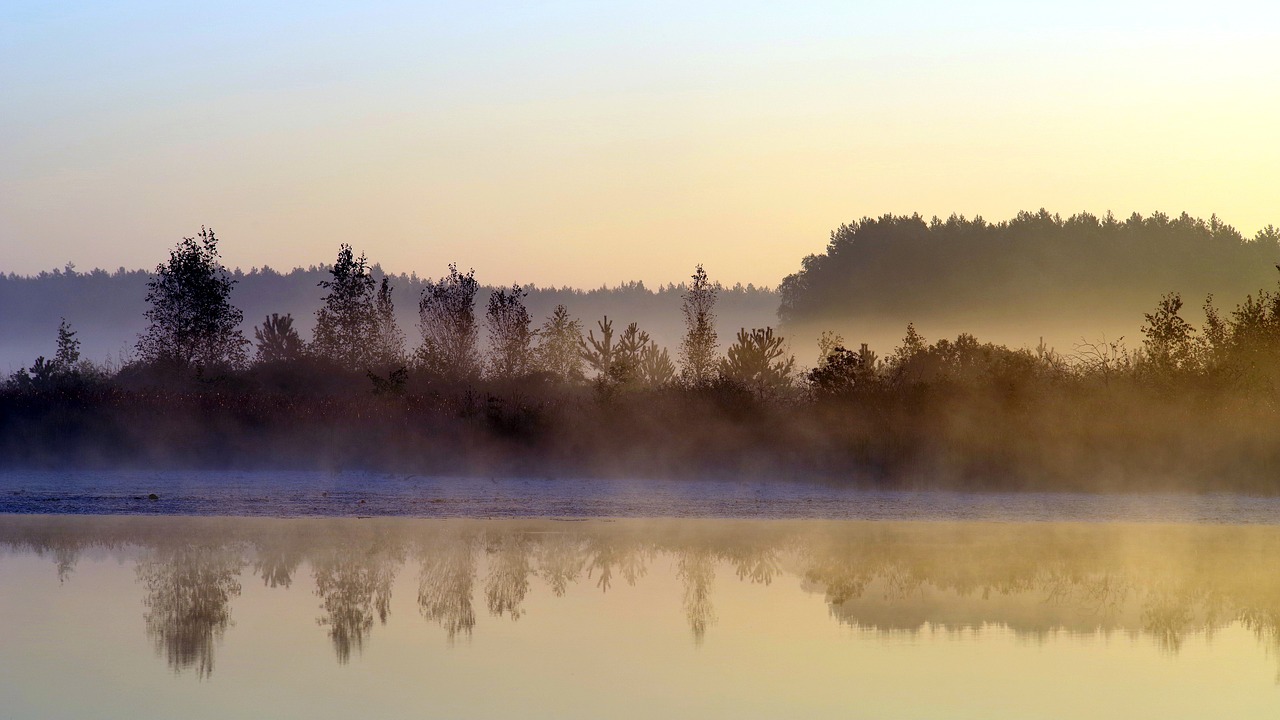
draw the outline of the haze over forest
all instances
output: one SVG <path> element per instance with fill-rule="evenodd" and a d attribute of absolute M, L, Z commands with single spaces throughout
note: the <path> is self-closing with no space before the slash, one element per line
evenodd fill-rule
<path fill-rule="evenodd" d="M 908 322 L 931 340 L 970 332 L 982 340 L 1034 349 L 1040 342 L 1068 354 L 1078 342 L 1124 339 L 1131 348 L 1141 344 L 1138 329 L 1144 313 L 1166 292 L 1181 292 L 1192 319 L 1209 293 L 1228 303 L 1276 284 L 1280 231 L 1268 225 L 1250 238 L 1215 216 L 1208 219 L 1160 214 L 1122 218 L 1084 214 L 1062 217 L 1040 209 L 1000 222 L 954 216 L 946 219 L 888 215 L 851 222 L 833 230 L 826 251 L 802 259 L 799 269 L 772 288 L 738 284 L 707 269 L 723 286 L 717 310 L 719 331 L 726 339 L 740 328 L 780 326 L 801 364 L 814 364 L 817 338 L 825 329 L 837 331 L 855 345 L 864 341 L 884 354 L 898 343 Z M 21 368 L 39 355 L 50 355 L 59 319 L 66 318 L 78 332 L 86 357 L 118 363 L 128 358 L 145 322 L 147 269 L 84 270 L 70 266 L 30 275 L 0 272 L 0 370 Z M 529 314 L 539 322 L 561 303 L 589 329 L 605 314 L 623 325 L 635 321 L 661 345 L 675 347 L 683 331 L 679 309 L 684 283 L 650 287 L 636 283 L 590 289 L 527 286 Z M 316 262 L 284 272 L 268 268 L 236 269 L 232 302 L 243 310 L 246 336 L 271 313 L 292 314 L 304 339 L 310 334 L 333 258 L 311 258 Z M 398 323 L 414 338 L 418 299 L 430 271 L 390 274 Z M 483 308 L 493 287 L 483 287 L 476 304 Z M 386 275 L 373 256 L 375 278 Z M 235 247 L 235 237 L 224 239 L 224 247 Z"/>

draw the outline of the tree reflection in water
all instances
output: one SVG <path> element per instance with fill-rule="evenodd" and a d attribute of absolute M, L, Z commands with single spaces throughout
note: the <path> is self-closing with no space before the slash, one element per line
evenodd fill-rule
<path fill-rule="evenodd" d="M 339 544 L 320 553 L 312 559 L 317 594 L 322 600 L 323 615 L 316 622 L 327 627 L 339 662 L 348 663 L 353 650 L 361 653 L 366 637 L 373 628 L 375 614 L 380 623 L 385 625 L 389 615 L 392 585 L 397 571 L 404 558 L 402 547 L 379 537 L 368 546 L 355 542 Z"/>
<path fill-rule="evenodd" d="M 420 560 L 420 575 L 418 591 L 418 606 L 423 617 L 438 624 L 445 630 L 448 641 L 452 643 L 460 633 L 469 637 L 477 621 L 473 601 L 473 588 L 475 583 L 477 556 L 476 541 L 468 535 L 459 534 L 453 536 L 435 537 L 418 545 Z"/>
<path fill-rule="evenodd" d="M 137 577 L 145 589 L 145 625 L 148 636 L 153 640 L 157 653 L 163 652 L 171 668 L 176 671 L 193 668 L 199 677 L 207 677 L 213 671 L 215 643 L 221 640 L 231 619 L 230 601 L 241 593 L 239 576 L 244 563 L 241 549 L 222 546 L 182 545 L 152 550 L 137 563 Z"/>
<path fill-rule="evenodd" d="M 340 664 L 361 651 L 376 623 L 387 623 L 396 576 L 407 561 L 418 569 L 417 604 L 422 618 L 440 626 L 448 643 L 474 633 L 479 601 L 493 617 L 522 618 L 528 594 L 544 589 L 557 598 L 584 581 L 607 593 L 619 578 L 630 586 L 644 580 L 657 559 L 669 564 L 682 588 L 684 618 L 696 644 L 705 641 L 717 621 L 713 597 L 717 573 L 765 586 L 788 576 L 809 592 L 821 593 L 837 622 L 880 634 L 1002 626 L 1021 636 L 1043 637 L 1056 632 L 1142 635 L 1167 652 L 1177 653 L 1188 636 L 1211 633 L 1236 621 L 1280 654 L 1280 574 L 1265 572 L 1280 554 L 1280 527 L 1157 526 L 679 521 L 557 523 L 542 521 L 295 520 L 23 517 L 0 518 L 0 545 L 51 556 L 61 578 L 67 575 L 84 549 L 97 548 L 135 559 L 144 596 L 146 632 L 174 670 L 192 670 L 202 678 L 214 669 L 214 649 L 232 622 L 232 601 L 239 595 L 241 570 L 248 565 L 268 588 L 290 588 L 304 563 L 310 567 L 322 613 L 317 622 L 326 628 Z"/>

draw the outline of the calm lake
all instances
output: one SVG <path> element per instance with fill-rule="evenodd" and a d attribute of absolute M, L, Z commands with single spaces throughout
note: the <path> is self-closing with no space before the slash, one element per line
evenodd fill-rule
<path fill-rule="evenodd" d="M 7 718 L 580 718 L 788 717 L 945 718 L 1274 718 L 1280 714 L 1280 526 L 1194 523 L 656 519 L 650 520 L 255 518 L 0 515 L 0 716 Z"/>

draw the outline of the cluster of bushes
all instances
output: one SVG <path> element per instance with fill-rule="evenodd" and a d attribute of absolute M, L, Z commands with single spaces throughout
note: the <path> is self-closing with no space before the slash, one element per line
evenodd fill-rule
<path fill-rule="evenodd" d="M 674 356 L 634 323 L 620 329 L 606 316 L 588 330 L 562 305 L 536 327 L 519 286 L 492 293 L 482 317 L 475 316 L 475 277 L 450 265 L 449 275 L 425 283 L 418 299 L 420 342 L 412 348 L 395 319 L 390 281 L 375 282 L 366 258 L 344 245 L 330 271 L 310 342 L 299 336 L 289 315 L 272 315 L 255 328 L 252 342 L 240 334 L 241 315 L 231 301 L 234 281 L 221 265 L 212 231 L 180 243 L 148 283 L 148 330 L 137 340 L 137 359 L 117 369 L 81 362 L 74 331 L 63 323 L 55 356 L 14 374 L 0 391 L 0 462 L 9 465 L 149 465 L 237 467 L 353 467 L 489 474 L 803 477 L 881 485 L 1011 488 L 1217 488 L 1269 492 L 1279 491 L 1280 445 L 1274 438 L 1280 370 L 1280 291 L 1259 291 L 1225 314 L 1208 299 L 1201 328 L 1184 319 L 1181 296 L 1167 294 L 1145 318 L 1141 345 L 1130 350 L 1122 340 L 1079 344 L 1071 351 L 1013 349 L 967 336 L 928 342 L 910 324 L 900 345 L 883 358 L 863 343 L 855 350 L 834 332 L 822 335 L 814 367 L 804 368 L 774 328 L 741 329 L 721 354 L 714 313 L 718 287 L 699 266 L 682 296 L 686 334 Z"/>

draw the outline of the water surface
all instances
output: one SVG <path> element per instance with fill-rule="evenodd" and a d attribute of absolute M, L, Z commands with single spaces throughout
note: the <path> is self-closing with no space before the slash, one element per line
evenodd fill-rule
<path fill-rule="evenodd" d="M 1280 527 L 1075 523 L 944 523 L 685 520 L 617 521 L 88 517 L 0 515 L 0 692 L 6 718 L 691 717 L 827 717 L 924 718 L 1275 717 L 1280 708 Z"/>

